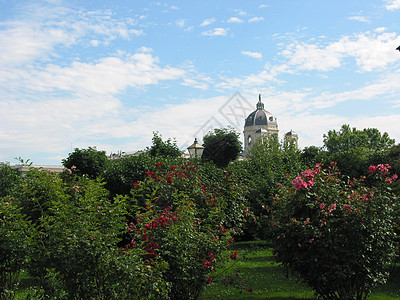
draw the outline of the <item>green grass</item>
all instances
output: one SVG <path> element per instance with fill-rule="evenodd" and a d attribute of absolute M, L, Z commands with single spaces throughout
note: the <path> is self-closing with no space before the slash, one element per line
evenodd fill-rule
<path fill-rule="evenodd" d="M 200 299 L 204 300 L 209 299 L 260 299 L 283 300 L 306 299 L 315 299 L 313 291 L 308 286 L 292 277 L 286 277 L 284 270 L 274 261 L 272 251 L 266 243 L 258 242 L 250 242 L 246 243 L 236 243 L 235 248 L 238 252 L 239 259 L 233 267 L 223 274 L 215 277 L 212 283 L 205 288 Z M 374 300 L 389 300 L 400 299 L 400 267 L 393 270 L 393 275 L 387 284 L 379 287 L 370 295 L 369 299 Z M 228 275 L 235 277 L 235 282 L 243 281 L 242 285 L 238 284 L 239 288 L 234 288 L 229 284 L 223 285 L 224 276 Z M 253 292 L 249 293 L 244 289 L 252 288 Z M 240 273 L 239 278 L 235 276 L 236 273 Z"/>
<path fill-rule="evenodd" d="M 202 300 L 223 299 L 263 299 L 278 300 L 315 299 L 313 291 L 306 285 L 298 281 L 292 277 L 286 277 L 285 273 L 281 267 L 274 261 L 272 251 L 267 243 L 263 242 L 236 243 L 233 250 L 238 250 L 238 260 L 228 269 L 218 271 L 213 279 L 212 283 L 205 288 L 200 299 Z M 369 297 L 370 300 L 389 300 L 400 299 L 400 266 L 398 266 L 392 271 L 392 275 L 387 284 L 377 287 L 373 293 Z M 15 300 L 26 299 L 30 288 L 36 284 L 32 281 L 24 271 L 21 275 L 21 280 Z M 233 277 L 235 280 L 235 287 L 229 284 L 224 285 L 224 279 L 228 281 Z M 252 288 L 253 292 L 249 293 L 244 289 Z M 236 273 L 241 274 L 236 278 Z M 239 284 L 242 280 L 243 284 Z"/>

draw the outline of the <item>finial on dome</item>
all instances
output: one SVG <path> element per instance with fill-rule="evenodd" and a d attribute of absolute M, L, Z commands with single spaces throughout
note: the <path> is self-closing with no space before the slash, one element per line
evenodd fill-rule
<path fill-rule="evenodd" d="M 259 102 L 258 102 L 256 107 L 258 111 L 259 110 L 264 109 L 264 105 L 261 101 L 261 94 L 259 94 Z"/>

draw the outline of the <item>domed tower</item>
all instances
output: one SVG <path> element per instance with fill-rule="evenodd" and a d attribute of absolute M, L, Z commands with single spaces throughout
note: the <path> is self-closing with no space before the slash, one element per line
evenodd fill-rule
<path fill-rule="evenodd" d="M 298 147 L 298 134 L 292 130 L 291 130 L 285 134 L 284 141 L 287 145 L 288 144 L 292 142 L 295 144 L 296 148 Z"/>
<path fill-rule="evenodd" d="M 279 131 L 276 118 L 269 112 L 264 109 L 264 104 L 261 100 L 261 95 L 259 95 L 259 100 L 256 106 L 256 110 L 254 111 L 246 118 L 244 128 L 244 156 L 246 156 L 249 151 L 254 144 L 257 139 L 263 136 L 267 137 L 273 134 L 277 135 Z"/>

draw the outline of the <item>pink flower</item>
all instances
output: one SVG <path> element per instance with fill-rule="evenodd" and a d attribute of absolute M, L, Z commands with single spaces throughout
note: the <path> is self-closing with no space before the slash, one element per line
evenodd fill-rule
<path fill-rule="evenodd" d="M 303 188 L 307 188 L 307 184 L 308 183 L 304 182 L 304 180 L 299 176 L 297 177 L 296 178 L 292 180 L 292 183 L 295 189 L 298 190 L 302 189 Z"/>
<path fill-rule="evenodd" d="M 307 180 L 311 180 L 315 175 L 314 171 L 312 170 L 307 170 L 305 171 L 300 173 L 300 174 L 303 178 Z"/>
<path fill-rule="evenodd" d="M 322 203 L 320 205 L 320 209 L 323 210 L 323 209 L 325 205 L 326 204 Z"/>

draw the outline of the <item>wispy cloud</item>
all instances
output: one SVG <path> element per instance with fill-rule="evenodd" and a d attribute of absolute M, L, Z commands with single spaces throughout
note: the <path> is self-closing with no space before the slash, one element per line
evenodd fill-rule
<path fill-rule="evenodd" d="M 223 28 L 214 28 L 214 29 L 203 32 L 202 33 L 203 36 L 226 36 L 227 34 L 227 29 Z"/>
<path fill-rule="evenodd" d="M 367 17 L 361 16 L 352 16 L 348 18 L 350 19 L 348 20 L 353 20 L 366 23 L 370 23 L 370 21 Z"/>
<path fill-rule="evenodd" d="M 207 26 L 215 22 L 217 20 L 214 18 L 210 18 L 205 20 L 200 24 L 200 26 L 204 27 L 202 26 Z"/>
<path fill-rule="evenodd" d="M 260 59 L 262 58 L 262 54 L 263 53 L 259 52 L 244 51 L 240 52 L 244 55 L 255 58 Z"/>
<path fill-rule="evenodd" d="M 290 44 L 281 54 L 285 57 L 289 59 L 289 64 L 296 66 L 300 69 L 326 71 L 341 67 L 342 61 L 345 57 L 353 57 L 356 61 L 356 63 L 362 71 L 370 71 L 381 68 L 400 59 L 393 50 L 394 45 L 400 44 L 400 36 L 395 33 L 376 33 L 366 32 L 350 36 L 343 36 L 340 40 L 324 45 L 305 43 L 303 42 Z"/>
<path fill-rule="evenodd" d="M 254 17 L 250 19 L 249 18 L 248 22 L 251 23 L 262 21 L 265 19 L 262 17 Z"/>
<path fill-rule="evenodd" d="M 185 25 L 185 20 L 183 19 L 178 19 L 180 20 L 176 20 L 175 23 L 178 27 L 184 27 Z"/>
<path fill-rule="evenodd" d="M 386 4 L 385 6 L 387 10 L 396 10 L 400 9 L 400 0 L 385 0 Z"/>
<path fill-rule="evenodd" d="M 228 19 L 227 22 L 230 23 L 237 23 L 237 24 L 245 22 L 243 20 L 237 17 L 232 17 Z"/>

